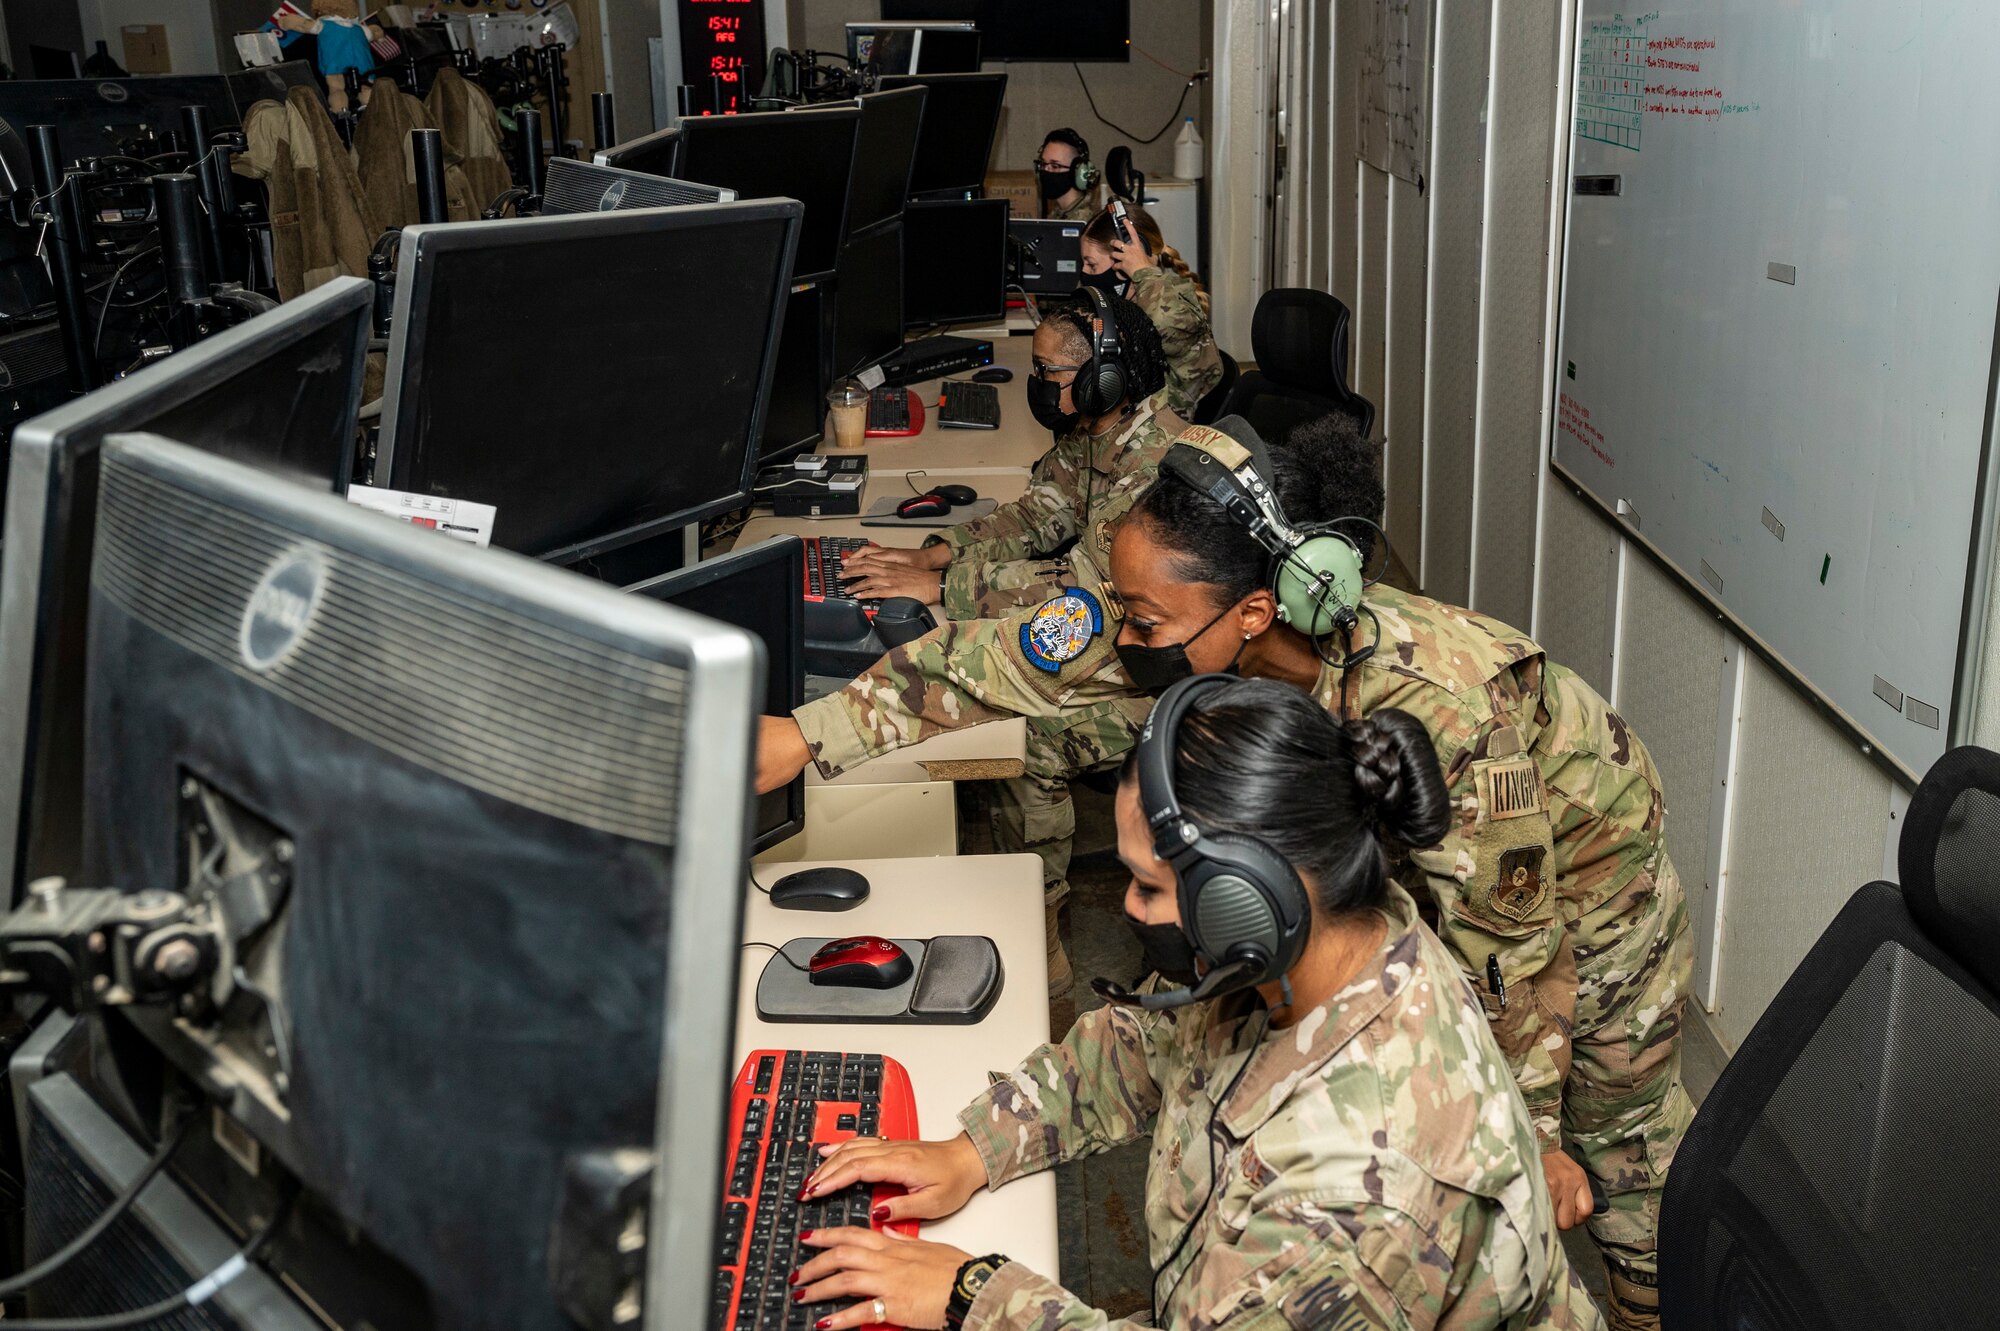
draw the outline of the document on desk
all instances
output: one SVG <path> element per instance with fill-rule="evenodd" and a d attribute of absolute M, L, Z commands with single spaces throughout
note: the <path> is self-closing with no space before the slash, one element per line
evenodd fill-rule
<path fill-rule="evenodd" d="M 495 506 L 448 498 L 352 484 L 346 496 L 351 503 L 421 527 L 431 528 L 451 537 L 483 547 L 489 546 L 497 511 Z"/>

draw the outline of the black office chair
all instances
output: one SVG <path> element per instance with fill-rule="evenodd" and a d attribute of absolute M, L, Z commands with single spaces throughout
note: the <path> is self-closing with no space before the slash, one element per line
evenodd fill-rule
<path fill-rule="evenodd" d="M 1904 821 L 1899 850 L 1901 887 L 1876 881 L 1854 894 L 1760 1018 L 1700 1110 L 1669 1172 L 1659 1235 L 1663 1324 L 1667 1331 L 1841 1331 L 1991 1327 L 2000 1321 L 2000 1247 L 1990 1230 L 1996 1111 L 2000 1101 L 2000 755 L 1968 746 L 1945 755 L 1920 785 Z"/>
<path fill-rule="evenodd" d="M 1262 295 L 1253 314 L 1252 349 L 1257 368 L 1243 373 L 1217 415 L 1242 415 L 1267 440 L 1280 439 L 1302 422 L 1333 412 L 1346 415 L 1364 438 L 1372 435 L 1376 407 L 1349 387 L 1346 376 L 1350 313 L 1342 302 L 1328 293 L 1302 288 L 1278 288 Z"/>
<path fill-rule="evenodd" d="M 1218 349 L 1223 368 L 1223 374 L 1217 385 L 1196 404 L 1191 424 L 1209 425 L 1220 418 L 1230 395 L 1240 378 L 1240 367 L 1237 361 L 1227 353 Z"/>

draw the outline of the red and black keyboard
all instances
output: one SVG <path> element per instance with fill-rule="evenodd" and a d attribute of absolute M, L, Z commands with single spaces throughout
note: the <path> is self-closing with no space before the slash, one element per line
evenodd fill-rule
<path fill-rule="evenodd" d="M 798 1200 L 806 1179 L 820 1164 L 819 1147 L 858 1136 L 915 1140 L 917 1121 L 909 1075 L 901 1065 L 881 1055 L 810 1051 L 759 1050 L 750 1054 L 732 1084 L 731 1133 L 710 1320 L 712 1331 L 805 1331 L 847 1303 L 794 1303 L 788 1277 L 817 1250 L 799 1247 L 800 1232 L 846 1225 L 892 1228 L 913 1237 L 916 1223 L 875 1224 L 870 1216 L 875 1205 L 901 1193 L 899 1187 L 862 1185 L 806 1202 Z"/>

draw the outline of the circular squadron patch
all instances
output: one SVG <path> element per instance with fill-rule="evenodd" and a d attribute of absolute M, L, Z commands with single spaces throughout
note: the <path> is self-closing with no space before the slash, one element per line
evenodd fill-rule
<path fill-rule="evenodd" d="M 1103 612 L 1100 603 L 1091 593 L 1077 588 L 1066 588 L 1063 593 L 1044 604 L 1019 630 L 1023 655 L 1032 666 L 1054 674 L 1065 664 L 1079 657 L 1103 629 Z"/>

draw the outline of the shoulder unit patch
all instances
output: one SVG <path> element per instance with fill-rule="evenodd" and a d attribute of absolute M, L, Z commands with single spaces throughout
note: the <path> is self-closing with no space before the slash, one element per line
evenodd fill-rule
<path fill-rule="evenodd" d="M 1051 673 L 1059 672 L 1063 665 L 1079 657 L 1103 630 L 1104 620 L 1103 609 L 1094 594 L 1071 586 L 1044 604 L 1020 627 L 1020 644 L 1024 658 L 1035 668 Z"/>

